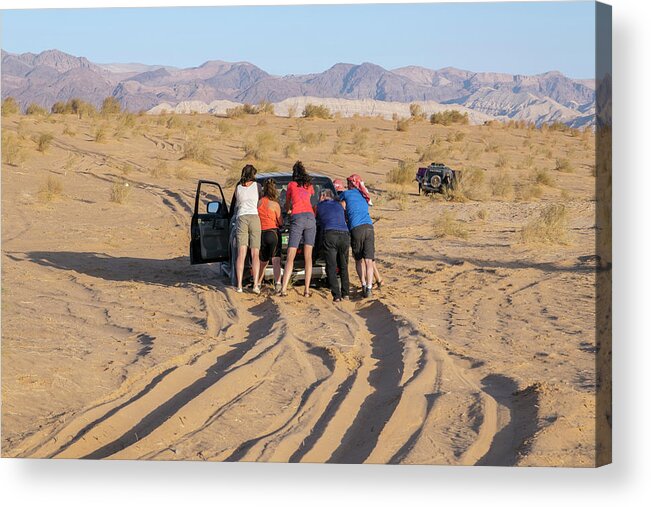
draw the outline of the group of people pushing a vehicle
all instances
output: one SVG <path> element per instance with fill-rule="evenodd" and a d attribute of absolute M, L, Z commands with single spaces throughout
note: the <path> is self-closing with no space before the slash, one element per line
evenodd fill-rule
<path fill-rule="evenodd" d="M 317 240 L 317 226 L 320 232 L 321 247 L 326 264 L 326 275 L 335 303 L 349 298 L 350 286 L 348 271 L 349 251 L 351 247 L 362 289 L 362 296 L 366 298 L 371 296 L 375 278 L 379 287 L 382 282 L 375 264 L 375 243 L 373 223 L 368 210 L 372 203 L 369 194 L 360 177 L 355 174 L 348 177 L 346 184 L 340 180 L 334 180 L 335 192 L 327 188 L 320 191 L 317 205 L 313 206 L 311 198 L 314 194 L 312 179 L 302 162 L 298 161 L 293 165 L 292 180 L 287 187 L 284 208 L 289 217 L 289 234 L 287 256 L 282 277 L 281 272 L 281 254 L 282 244 L 280 230 L 283 225 L 283 218 L 279 200 L 279 193 L 273 178 L 265 179 L 263 186 L 256 182 L 256 168 L 249 164 L 242 169 L 241 178 L 234 191 L 233 202 L 237 248 L 236 275 L 236 291 L 241 294 L 246 254 L 250 249 L 254 293 L 259 294 L 267 264 L 272 263 L 275 292 L 281 296 L 286 296 L 298 249 L 302 242 L 303 254 L 305 262 L 305 283 L 304 296 L 309 297 L 314 245 Z"/>

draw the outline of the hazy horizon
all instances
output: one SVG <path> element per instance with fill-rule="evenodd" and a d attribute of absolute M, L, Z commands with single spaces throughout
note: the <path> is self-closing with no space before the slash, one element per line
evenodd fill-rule
<path fill-rule="evenodd" d="M 451 4 L 378 4 L 157 8 L 119 8 L 2 10 L 2 48 L 11 53 L 39 52 L 55 49 L 102 64 L 135 63 L 186 68 L 199 66 L 209 60 L 247 61 L 274 75 L 308 74 L 322 72 L 338 63 L 371 63 L 390 69 L 414 65 L 432 69 L 451 67 L 472 71 L 532 75 L 556 70 L 571 78 L 586 79 L 594 77 L 594 2 L 517 2 L 513 3 Z M 421 30 L 409 30 L 412 20 L 428 20 Z"/>

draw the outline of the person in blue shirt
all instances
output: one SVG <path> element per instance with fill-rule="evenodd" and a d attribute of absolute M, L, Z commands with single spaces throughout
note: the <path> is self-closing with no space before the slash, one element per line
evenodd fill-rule
<path fill-rule="evenodd" d="M 373 264 L 375 255 L 374 242 L 374 232 L 373 223 L 369 213 L 369 202 L 360 188 L 361 179 L 356 175 L 351 175 L 347 180 L 348 189 L 340 193 L 339 197 L 345 209 L 346 217 L 351 236 L 351 245 L 356 264 L 356 268 L 362 287 L 362 295 L 366 298 L 370 297 L 373 284 L 373 277 L 374 273 Z"/>
<path fill-rule="evenodd" d="M 319 202 L 316 208 L 316 222 L 323 236 L 322 246 L 326 265 L 326 273 L 334 302 L 339 302 L 343 299 L 349 299 L 349 287 L 348 260 L 350 245 L 350 236 L 346 222 L 344 209 L 340 203 L 334 199 L 334 195 L 330 189 L 325 189 L 320 192 Z M 339 275 L 341 279 L 341 286 L 338 278 L 337 269 L 339 269 Z"/>

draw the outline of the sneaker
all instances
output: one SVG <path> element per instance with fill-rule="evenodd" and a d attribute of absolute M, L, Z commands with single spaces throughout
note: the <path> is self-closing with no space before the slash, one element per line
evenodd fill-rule
<path fill-rule="evenodd" d="M 275 286 L 275 293 L 279 295 L 282 289 L 282 284 L 280 283 L 276 283 Z"/>
<path fill-rule="evenodd" d="M 342 298 L 338 297 L 336 298 L 334 298 L 333 301 L 334 303 L 338 303 L 342 301 Z"/>
<path fill-rule="evenodd" d="M 259 286 L 255 286 L 252 288 L 252 292 L 259 295 L 261 291 Z"/>
<path fill-rule="evenodd" d="M 342 298 L 343 300 L 348 301 L 350 300 L 350 296 L 348 295 L 344 295 Z"/>
<path fill-rule="evenodd" d="M 237 293 L 243 293 L 243 289 L 240 287 L 239 286 L 236 290 Z"/>
<path fill-rule="evenodd" d="M 372 294 L 372 289 L 367 287 L 363 294 L 363 297 L 366 298 L 370 298 Z"/>

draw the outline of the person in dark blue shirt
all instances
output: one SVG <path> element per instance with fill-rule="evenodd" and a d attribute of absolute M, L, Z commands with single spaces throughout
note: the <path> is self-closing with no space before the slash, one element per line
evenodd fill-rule
<path fill-rule="evenodd" d="M 373 223 L 369 213 L 369 205 L 367 200 L 359 189 L 355 187 L 355 182 L 348 178 L 348 190 L 341 192 L 339 196 L 344 207 L 351 236 L 351 245 L 356 264 L 356 268 L 362 287 L 362 295 L 366 298 L 370 297 L 373 284 L 374 271 L 373 266 L 375 254 L 374 243 L 374 232 Z"/>
<path fill-rule="evenodd" d="M 334 302 L 339 302 L 343 299 L 349 299 L 349 287 L 348 260 L 350 245 L 350 236 L 346 221 L 344 209 L 340 203 L 334 199 L 331 189 L 325 189 L 320 192 L 319 202 L 316 208 L 316 216 L 317 224 L 323 236 L 322 246 L 326 265 L 326 273 Z M 339 278 L 336 270 L 339 269 Z M 341 277 L 341 285 L 338 281 Z"/>

